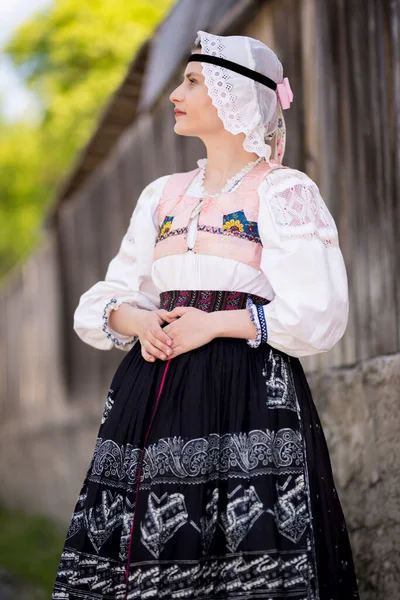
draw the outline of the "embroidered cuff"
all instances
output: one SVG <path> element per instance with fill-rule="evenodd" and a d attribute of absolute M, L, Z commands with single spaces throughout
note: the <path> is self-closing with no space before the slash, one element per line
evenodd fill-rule
<path fill-rule="evenodd" d="M 261 329 L 258 317 L 258 313 L 256 309 L 256 305 L 252 301 L 250 297 L 246 300 L 246 307 L 250 314 L 250 317 L 255 326 L 257 331 L 255 340 L 247 339 L 247 343 L 251 348 L 256 348 L 260 345 L 261 341 Z"/>
<path fill-rule="evenodd" d="M 118 347 L 129 350 L 128 346 L 133 345 L 139 339 L 138 336 L 129 336 L 122 334 L 116 332 L 110 328 L 108 323 L 109 317 L 111 310 L 117 310 L 121 303 L 127 302 L 127 300 L 121 299 L 111 298 L 107 303 L 104 308 L 103 315 L 103 324 L 102 329 L 106 334 L 109 339 Z"/>
<path fill-rule="evenodd" d="M 261 331 L 261 343 L 267 343 L 268 337 L 268 332 L 263 305 L 256 305 Z"/>
<path fill-rule="evenodd" d="M 252 321 L 256 327 L 257 331 L 256 338 L 253 340 L 248 339 L 247 342 L 248 345 L 253 348 L 257 348 L 261 343 L 266 343 L 268 338 L 267 326 L 266 323 L 264 310 L 262 305 L 257 305 L 253 303 L 250 297 L 246 300 L 246 307 L 249 311 L 250 315 Z"/>

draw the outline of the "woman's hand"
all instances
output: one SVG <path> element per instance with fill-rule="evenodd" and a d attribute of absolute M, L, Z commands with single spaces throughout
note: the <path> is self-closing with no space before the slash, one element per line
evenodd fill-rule
<path fill-rule="evenodd" d="M 164 319 L 170 323 L 161 330 L 172 339 L 171 349 L 172 353 L 168 356 L 168 360 L 181 354 L 202 346 L 210 342 L 215 336 L 211 321 L 209 318 L 209 313 L 193 307 L 176 307 L 170 312 L 164 311 L 166 314 Z"/>
<path fill-rule="evenodd" d="M 165 328 L 160 327 L 166 321 L 170 322 L 174 320 L 174 317 L 170 317 L 171 313 L 163 309 L 159 309 L 154 311 L 149 311 L 145 310 L 141 316 L 140 321 L 140 325 L 138 325 L 138 335 L 140 342 L 142 355 L 145 360 L 153 363 L 157 357 L 163 360 L 172 357 L 172 351 L 170 347 L 173 341 L 171 337 L 165 332 Z"/>

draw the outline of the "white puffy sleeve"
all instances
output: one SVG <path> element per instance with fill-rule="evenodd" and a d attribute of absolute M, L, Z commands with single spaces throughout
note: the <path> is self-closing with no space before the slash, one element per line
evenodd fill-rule
<path fill-rule="evenodd" d="M 155 239 L 158 231 L 157 208 L 164 186 L 169 176 L 167 175 L 157 179 L 145 187 L 138 199 L 130 220 L 128 229 L 122 240 L 118 253 L 110 262 L 104 280 L 96 283 L 81 296 L 74 314 L 73 328 L 79 337 L 86 343 L 98 349 L 109 350 L 114 347 L 128 352 L 137 341 L 139 337 L 123 335 L 111 329 L 108 324 L 110 310 L 116 310 L 123 302 L 147 310 L 156 310 L 160 306 L 159 293 L 152 280 L 151 273 Z"/>
<path fill-rule="evenodd" d="M 259 186 L 260 204 L 258 227 L 263 246 L 261 268 L 271 285 L 273 300 L 263 307 L 269 344 L 289 355 L 300 357 L 329 351 L 342 337 L 347 327 L 349 309 L 347 272 L 339 244 L 338 231 L 334 220 L 312 179 L 304 173 L 295 169 L 285 168 L 272 171 Z"/>

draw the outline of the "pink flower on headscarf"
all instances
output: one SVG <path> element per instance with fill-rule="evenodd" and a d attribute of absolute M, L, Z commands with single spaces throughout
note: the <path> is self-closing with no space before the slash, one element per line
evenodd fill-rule
<path fill-rule="evenodd" d="M 276 92 L 278 96 L 281 103 L 282 109 L 288 109 L 290 106 L 290 104 L 293 100 L 293 94 L 290 85 L 288 77 L 285 77 L 282 83 L 277 84 Z"/>

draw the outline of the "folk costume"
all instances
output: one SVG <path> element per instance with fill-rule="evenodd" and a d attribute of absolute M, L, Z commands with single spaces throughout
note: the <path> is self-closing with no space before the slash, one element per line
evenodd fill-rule
<path fill-rule="evenodd" d="M 226 129 L 234 134 L 245 132 L 244 149 L 259 156 L 229 180 L 220 194 L 206 194 L 203 182 L 208 159 L 200 159 L 192 171 L 162 176 L 143 189 L 118 253 L 110 263 L 105 277 L 82 295 L 74 316 L 74 330 L 84 342 L 103 351 L 115 347 L 125 352 L 108 390 L 93 456 L 73 512 L 54 587 L 53 600 L 92 600 L 175 599 L 352 600 L 359 598 L 348 531 L 335 484 L 325 437 L 299 357 L 329 351 L 345 333 L 348 317 L 348 281 L 335 223 L 316 185 L 305 173 L 282 165 L 285 146 L 285 125 L 281 109 L 288 109 L 294 96 L 277 55 L 262 42 L 246 36 L 218 36 L 199 30 L 201 53 L 188 57 L 201 62 L 206 88 Z M 258 333 L 254 340 L 218 337 L 207 344 L 169 360 L 144 361 L 138 336 L 125 336 L 109 328 L 109 313 L 125 303 L 147 310 L 191 306 L 206 311 L 247 309 Z"/>

